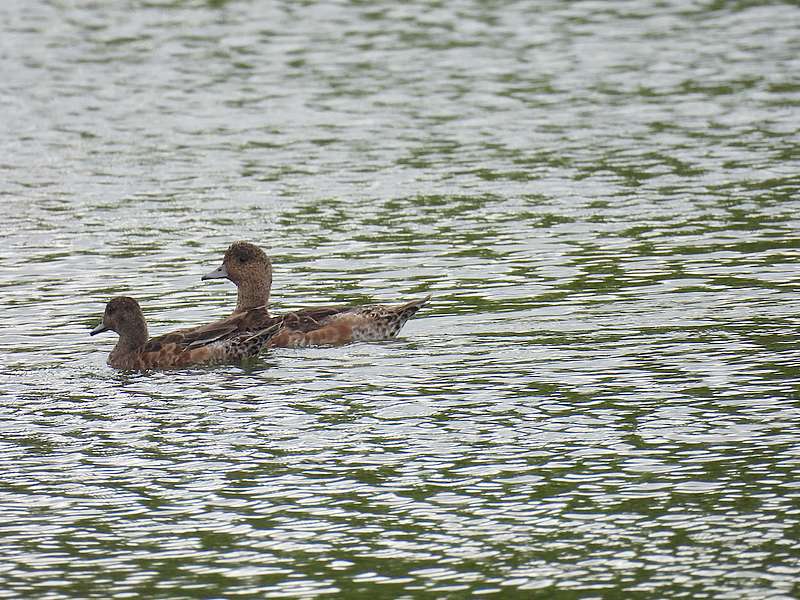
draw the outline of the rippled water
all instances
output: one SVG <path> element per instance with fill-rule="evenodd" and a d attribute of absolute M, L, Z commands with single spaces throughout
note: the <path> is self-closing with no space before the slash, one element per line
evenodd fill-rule
<path fill-rule="evenodd" d="M 579 2 L 317 3 L 233 1 L 70 2 L 35 0 L 0 3 L 0 172 L 1 404 L 0 433 L 0 598 L 247 597 L 791 598 L 800 595 L 800 450 L 797 349 L 800 228 L 800 8 L 780 2 Z M 199 281 L 234 239 L 254 240 L 273 255 L 275 309 L 336 302 L 393 301 L 433 293 L 433 301 L 390 342 L 304 350 L 275 350 L 255 365 L 143 374 L 116 373 L 104 364 L 115 336 L 88 338 L 109 296 L 128 293 L 142 301 L 153 334 L 223 316 L 233 307 L 234 286 Z"/>

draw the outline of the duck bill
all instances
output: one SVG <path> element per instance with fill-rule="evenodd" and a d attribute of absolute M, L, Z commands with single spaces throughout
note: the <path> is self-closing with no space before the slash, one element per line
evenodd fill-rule
<path fill-rule="evenodd" d="M 221 266 L 213 271 L 202 276 L 200 280 L 205 280 L 221 278 L 228 278 L 228 271 L 223 263 Z"/>
<path fill-rule="evenodd" d="M 93 329 L 90 333 L 90 337 L 95 335 L 109 330 L 110 328 L 105 325 L 106 324 L 101 323 Z"/>

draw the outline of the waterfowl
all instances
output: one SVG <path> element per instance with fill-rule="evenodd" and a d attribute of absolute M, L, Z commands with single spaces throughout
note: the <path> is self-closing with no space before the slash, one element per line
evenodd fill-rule
<path fill-rule="evenodd" d="M 280 328 L 279 323 L 269 323 L 264 327 L 244 332 L 211 326 L 171 333 L 148 339 L 147 324 L 138 302 L 133 298 L 121 296 L 113 298 L 107 303 L 101 323 L 90 332 L 91 336 L 111 330 L 119 334 L 119 340 L 107 359 L 108 365 L 116 369 L 141 370 L 173 368 L 194 365 L 238 362 L 258 355 Z"/>
<path fill-rule="evenodd" d="M 221 266 L 201 278 L 205 279 L 227 278 L 237 286 L 237 305 L 231 316 L 212 325 L 253 329 L 280 321 L 282 328 L 267 344 L 272 347 L 297 347 L 340 344 L 356 341 L 377 341 L 395 337 L 404 324 L 429 300 L 430 296 L 395 305 L 333 306 L 305 308 L 275 317 L 269 314 L 269 300 L 272 281 L 272 266 L 269 257 L 256 245 L 243 241 L 233 242 L 226 252 Z"/>

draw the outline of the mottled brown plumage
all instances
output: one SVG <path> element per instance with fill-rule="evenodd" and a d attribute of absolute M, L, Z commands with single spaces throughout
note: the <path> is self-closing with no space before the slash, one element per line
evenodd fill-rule
<path fill-rule="evenodd" d="M 172 333 L 149 339 L 145 318 L 137 301 L 128 297 L 114 297 L 106 306 L 102 323 L 92 330 L 91 336 L 111 329 L 120 335 L 117 344 L 108 357 L 108 364 L 112 367 L 125 370 L 141 370 L 175 368 L 193 365 L 238 362 L 258 355 L 280 328 L 280 323 L 265 321 L 263 327 L 254 327 L 249 330 L 240 330 L 216 324 Z"/>
<path fill-rule="evenodd" d="M 261 249 L 251 243 L 240 241 L 232 244 L 226 252 L 221 266 L 202 279 L 226 278 L 236 284 L 238 289 L 237 306 L 231 316 L 208 326 L 214 328 L 230 328 L 237 331 L 257 329 L 278 322 L 282 323 L 282 329 L 269 341 L 269 346 L 280 347 L 294 347 L 341 344 L 354 341 L 376 341 L 395 337 L 402 326 L 429 300 L 431 296 L 396 305 L 332 306 L 305 308 L 280 316 L 270 316 L 268 307 L 272 277 L 271 260 Z"/>

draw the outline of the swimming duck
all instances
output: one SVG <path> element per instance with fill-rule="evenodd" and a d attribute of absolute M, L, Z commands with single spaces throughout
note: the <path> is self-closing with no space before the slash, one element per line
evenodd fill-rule
<path fill-rule="evenodd" d="M 101 323 L 90 332 L 91 336 L 110 330 L 117 332 L 120 338 L 107 359 L 108 365 L 116 369 L 137 370 L 159 369 L 231 362 L 240 362 L 245 359 L 257 356 L 279 329 L 281 324 L 271 323 L 255 331 L 239 332 L 226 327 L 218 328 L 207 326 L 182 332 L 176 332 L 148 339 L 148 331 L 145 319 L 138 302 L 133 298 L 121 296 L 113 298 L 107 303 Z"/>
<path fill-rule="evenodd" d="M 232 281 L 238 288 L 237 305 L 231 316 L 211 325 L 253 329 L 280 321 L 283 327 L 267 344 L 273 347 L 298 347 L 324 345 L 335 345 L 356 341 L 377 341 L 395 337 L 403 325 L 429 300 L 430 296 L 395 305 L 333 306 L 305 308 L 278 316 L 270 316 L 268 308 L 272 279 L 272 270 L 270 258 L 256 245 L 243 241 L 233 242 L 226 252 L 221 266 L 201 278 L 204 280 L 222 278 Z"/>

